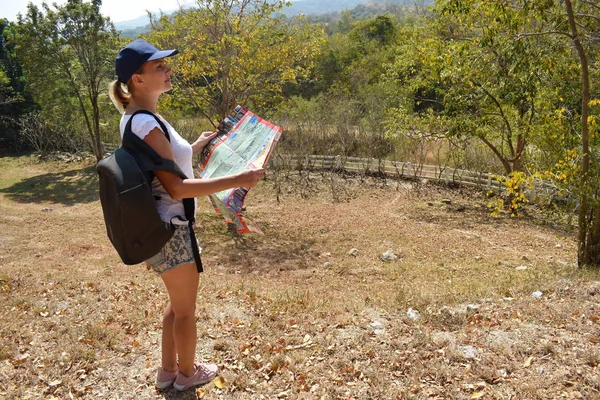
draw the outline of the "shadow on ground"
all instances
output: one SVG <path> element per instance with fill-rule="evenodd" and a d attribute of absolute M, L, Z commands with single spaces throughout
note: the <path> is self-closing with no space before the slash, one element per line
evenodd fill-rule
<path fill-rule="evenodd" d="M 49 173 L 25 179 L 9 187 L 0 190 L 6 197 L 14 201 L 22 203 L 35 203 L 50 202 L 62 204 L 69 206 L 79 203 L 88 203 L 98 200 L 98 180 L 94 165 L 80 169 L 57 173 Z"/>

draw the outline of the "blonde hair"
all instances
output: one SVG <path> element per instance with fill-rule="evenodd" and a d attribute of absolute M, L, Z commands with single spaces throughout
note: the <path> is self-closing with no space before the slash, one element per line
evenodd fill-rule
<path fill-rule="evenodd" d="M 125 111 L 126 107 L 130 104 L 131 100 L 131 93 L 127 85 L 126 85 L 116 80 L 109 84 L 109 96 L 113 104 L 121 114 Z"/>

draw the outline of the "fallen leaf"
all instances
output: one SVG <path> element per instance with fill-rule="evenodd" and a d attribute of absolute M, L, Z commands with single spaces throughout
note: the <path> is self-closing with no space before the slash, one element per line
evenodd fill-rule
<path fill-rule="evenodd" d="M 484 396 L 484 392 L 476 392 L 471 395 L 471 399 L 479 399 L 483 397 Z"/>
<path fill-rule="evenodd" d="M 201 399 L 204 398 L 206 394 L 206 390 L 203 388 L 197 388 L 196 391 L 196 395 L 197 399 Z"/>
<path fill-rule="evenodd" d="M 29 355 L 30 354 L 27 353 L 20 355 L 12 359 L 11 362 L 13 366 L 16 366 L 24 364 L 28 359 Z"/>
<path fill-rule="evenodd" d="M 533 358 L 533 356 L 531 356 L 527 358 L 523 365 L 523 367 L 527 368 L 528 367 L 532 364 Z"/>
<path fill-rule="evenodd" d="M 224 377 L 220 376 L 214 380 L 213 381 L 214 385 L 218 388 L 221 389 L 225 388 L 226 384 Z"/>
<path fill-rule="evenodd" d="M 590 320 L 594 322 L 598 322 L 600 319 L 600 317 L 596 316 L 592 316 L 591 315 Z"/>

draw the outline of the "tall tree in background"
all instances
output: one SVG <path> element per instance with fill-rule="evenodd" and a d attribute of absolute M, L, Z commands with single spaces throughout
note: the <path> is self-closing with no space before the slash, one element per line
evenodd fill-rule
<path fill-rule="evenodd" d="M 241 103 L 260 109 L 272 108 L 282 101 L 282 87 L 287 82 L 293 82 L 306 74 L 313 64 L 313 59 L 323 39 L 323 29 L 301 22 L 291 23 L 276 15 L 287 3 L 283 1 L 245 0 L 197 0 L 197 8 L 181 10 L 171 17 L 165 17 L 153 22 L 154 28 L 149 40 L 160 47 L 177 48 L 182 53 L 170 61 L 174 68 L 174 84 L 176 89 L 170 99 L 175 105 L 203 115 L 213 123 L 227 115 L 236 104 Z"/>
<path fill-rule="evenodd" d="M 527 38 L 551 35 L 566 38 L 574 48 L 573 57 L 579 62 L 579 75 L 580 83 L 578 95 L 580 102 L 579 106 L 570 111 L 572 116 L 579 119 L 576 146 L 570 150 L 577 162 L 569 165 L 570 172 L 562 176 L 573 176 L 572 183 L 576 188 L 575 192 L 579 198 L 578 223 L 579 227 L 578 240 L 578 262 L 580 266 L 589 266 L 600 267 L 600 160 L 599 156 L 600 142 L 597 115 L 591 115 L 590 106 L 600 104 L 600 93 L 597 88 L 592 87 L 592 74 L 598 74 L 598 63 L 600 59 L 597 55 L 600 50 L 600 42 L 597 35 L 600 30 L 600 6 L 596 1 L 584 0 L 560 0 L 540 3 L 531 7 L 544 21 L 535 32 L 524 33 L 523 37 Z"/>
<path fill-rule="evenodd" d="M 63 5 L 55 5 L 52 10 L 45 2 L 42 6 L 43 12 L 30 2 L 26 16 L 20 16 L 16 26 L 16 51 L 23 63 L 29 87 L 42 107 L 52 104 L 75 108 L 82 119 L 95 155 L 99 161 L 105 152 L 101 141 L 100 110 L 101 93 L 106 91 L 107 82 L 114 76 L 114 55 L 118 48 L 118 35 L 109 19 L 100 14 L 101 0 L 93 0 L 88 3 L 81 0 L 69 0 Z"/>
<path fill-rule="evenodd" d="M 19 143 L 17 131 L 19 118 L 34 106 L 31 96 L 25 91 L 25 81 L 23 75 L 22 66 L 15 54 L 14 48 L 14 44 L 10 43 L 8 39 L 14 31 L 14 25 L 5 19 L 0 19 L 0 148 L 17 147 Z"/>
<path fill-rule="evenodd" d="M 439 0 L 435 10 L 436 14 L 430 25 L 430 33 L 417 44 L 420 69 L 417 74 L 421 76 L 408 84 L 414 84 L 415 101 L 408 113 L 414 112 L 424 118 L 413 122 L 436 125 L 446 125 L 446 136 L 475 138 L 481 141 L 501 164 L 506 175 L 524 170 L 526 150 L 539 118 L 538 105 L 542 71 L 546 66 L 545 61 L 552 57 L 541 38 L 530 42 L 516 40 L 517 34 L 525 29 L 531 21 L 502 1 L 494 2 L 482 2 L 474 0 Z M 396 62 L 399 70 L 391 74 L 406 75 L 401 69 L 407 66 L 403 59 Z"/>

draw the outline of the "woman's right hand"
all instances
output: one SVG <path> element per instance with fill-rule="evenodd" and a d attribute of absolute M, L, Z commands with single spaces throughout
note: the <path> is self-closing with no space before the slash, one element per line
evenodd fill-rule
<path fill-rule="evenodd" d="M 266 169 L 262 168 L 257 169 L 247 170 L 237 174 L 237 178 L 238 178 L 240 182 L 239 187 L 250 188 L 254 187 L 258 182 L 260 180 L 265 176 Z"/>

